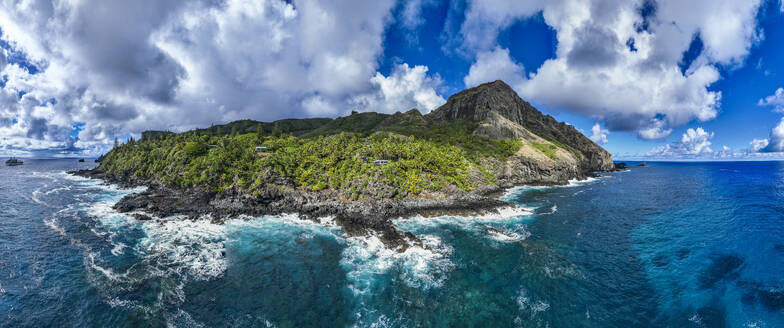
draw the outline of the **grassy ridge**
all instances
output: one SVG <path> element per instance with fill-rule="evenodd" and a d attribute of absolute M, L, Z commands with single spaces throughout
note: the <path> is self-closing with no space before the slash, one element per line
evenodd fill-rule
<path fill-rule="evenodd" d="M 166 133 L 148 134 L 139 141 L 118 146 L 107 155 L 100 167 L 108 173 L 154 179 L 172 186 L 183 187 L 196 187 L 220 191 L 231 188 L 252 193 L 271 185 L 285 185 L 290 183 L 307 190 L 334 190 L 347 199 L 414 196 L 424 191 L 439 191 L 451 186 L 468 191 L 483 183 L 492 183 L 496 177 L 481 164 L 490 161 L 502 161 L 516 152 L 522 146 L 519 140 L 493 140 L 471 135 L 477 123 L 461 121 L 440 124 L 391 120 L 389 115 L 377 114 L 370 118 L 359 115 L 348 116 L 350 120 L 310 121 L 317 127 L 308 131 L 300 129 L 297 136 L 274 129 L 268 130 L 258 122 L 253 133 L 241 133 L 236 124 L 234 129 L 223 126 L 177 134 Z M 377 159 L 389 159 L 389 165 L 375 166 L 371 162 Z M 268 147 L 268 153 L 258 154 L 254 148 L 262 145 Z M 247 123 L 241 123 L 243 132 L 251 131 L 253 124 Z"/>

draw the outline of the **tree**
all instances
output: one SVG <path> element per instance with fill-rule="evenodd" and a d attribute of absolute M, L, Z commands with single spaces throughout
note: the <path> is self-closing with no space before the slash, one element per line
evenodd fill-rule
<path fill-rule="evenodd" d="M 236 126 L 233 126 L 231 129 L 231 136 L 233 137 L 237 135 L 238 133 Z"/>
<path fill-rule="evenodd" d="M 258 123 L 256 129 L 257 139 L 260 141 L 264 140 L 263 139 L 263 128 L 261 123 Z"/>
<path fill-rule="evenodd" d="M 184 151 L 188 156 L 193 157 L 201 156 L 207 153 L 208 149 L 209 148 L 205 145 L 201 143 L 195 142 L 188 142 L 184 147 Z"/>
<path fill-rule="evenodd" d="M 114 142 L 114 144 L 113 148 L 118 148 L 119 146 L 119 141 L 117 137 L 115 137 Z"/>
<path fill-rule="evenodd" d="M 279 122 L 275 122 L 274 125 L 274 127 L 272 133 L 275 138 L 280 137 L 282 134 L 282 132 L 279 125 Z"/>

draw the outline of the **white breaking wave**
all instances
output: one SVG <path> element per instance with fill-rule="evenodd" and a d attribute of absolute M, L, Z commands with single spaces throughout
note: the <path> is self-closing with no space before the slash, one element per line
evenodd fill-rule
<path fill-rule="evenodd" d="M 523 288 L 521 288 L 516 299 L 518 306 L 519 310 L 523 312 L 528 314 L 530 318 L 534 318 L 537 314 L 548 310 L 550 306 L 548 302 L 541 300 L 535 300 L 528 296 L 526 290 Z"/>
<path fill-rule="evenodd" d="M 424 247 L 412 246 L 401 252 L 397 249 L 388 249 L 377 236 L 347 237 L 348 244 L 342 255 L 341 264 L 348 272 L 349 287 L 356 296 L 370 294 L 378 276 L 387 274 L 393 267 L 397 267 L 401 280 L 408 286 L 425 290 L 442 286 L 446 279 L 447 274 L 454 266 L 449 257 L 453 251 L 451 246 L 444 244 L 439 237 L 432 235 L 418 236 L 422 241 Z"/>
<path fill-rule="evenodd" d="M 43 220 L 44 224 L 49 227 L 56 232 L 58 232 L 61 236 L 65 237 L 66 236 L 66 232 L 63 228 L 58 225 L 58 223 L 57 219 L 53 217 L 54 218 L 46 219 Z"/>
<path fill-rule="evenodd" d="M 603 178 L 609 177 L 611 176 L 604 176 L 596 178 L 590 176 L 584 180 L 580 180 L 574 179 L 568 181 L 568 184 L 564 185 L 544 186 L 518 186 L 507 189 L 499 199 L 505 201 L 510 202 L 518 197 L 522 194 L 529 191 L 534 190 L 539 190 L 559 188 L 568 188 L 581 186 L 599 181 Z"/>
<path fill-rule="evenodd" d="M 53 193 L 59 192 L 62 191 L 69 191 L 72 189 L 71 186 L 65 186 L 63 187 L 55 188 L 44 193 L 44 194 L 49 195 Z"/>
<path fill-rule="evenodd" d="M 45 186 L 35 189 L 32 193 L 31 198 L 34 202 L 47 207 L 50 207 L 46 202 L 39 198 L 42 194 L 41 190 L 44 188 L 48 187 L 48 185 L 43 185 Z"/>
<path fill-rule="evenodd" d="M 528 231 L 521 227 L 517 227 L 515 230 L 488 228 L 487 227 L 486 231 L 491 239 L 501 242 L 516 242 L 521 241 L 526 239 L 532 235 Z"/>
<path fill-rule="evenodd" d="M 119 256 L 123 254 L 124 254 L 124 249 L 127 248 L 127 245 L 121 242 L 117 242 L 112 244 L 115 246 L 111 249 L 110 253 L 115 256 Z"/>
<path fill-rule="evenodd" d="M 331 230 L 339 229 L 338 225 L 334 222 L 334 217 L 321 217 L 314 220 L 303 219 L 299 214 L 288 214 L 284 213 L 279 215 L 270 215 L 258 217 L 254 217 L 243 215 L 227 221 L 226 224 L 255 226 L 259 227 L 267 225 L 271 223 L 282 224 L 310 229 L 322 230 L 324 228 Z"/>
<path fill-rule="evenodd" d="M 196 280 L 207 280 L 219 277 L 225 272 L 227 265 L 225 255 L 226 228 L 220 225 L 212 223 L 208 220 L 191 221 L 187 220 L 174 220 L 160 223 L 156 222 L 145 222 L 140 225 L 145 235 L 134 248 L 139 253 L 144 254 L 149 258 L 154 258 L 156 265 L 168 275 L 177 274 L 181 275 L 186 274 Z"/>
<path fill-rule="evenodd" d="M 85 265 L 91 269 L 99 273 L 104 277 L 112 281 L 121 282 L 127 280 L 129 272 L 125 272 L 121 274 L 116 273 L 110 268 L 105 268 L 101 266 L 96 263 L 96 258 L 100 255 L 96 252 L 86 250 L 87 255 L 84 259 Z"/>
<path fill-rule="evenodd" d="M 452 247 L 443 243 L 439 237 L 432 235 L 418 235 L 424 246 L 410 246 L 404 251 L 387 248 L 377 236 L 372 235 L 361 237 L 352 237 L 346 238 L 348 244 L 342 253 L 341 265 L 347 272 L 348 288 L 359 301 L 358 307 L 355 311 L 356 322 L 353 327 L 393 327 L 403 320 L 402 316 L 394 319 L 389 317 L 369 305 L 375 303 L 372 299 L 384 276 L 394 273 L 407 286 L 424 290 L 441 287 L 445 282 L 449 273 L 455 266 L 449 258 L 453 251 Z"/>
<path fill-rule="evenodd" d="M 426 217 L 421 215 L 393 220 L 395 225 L 406 231 L 416 230 L 422 227 L 436 227 L 447 224 L 460 226 L 466 229 L 473 229 L 477 224 L 518 222 L 522 219 L 526 219 L 533 214 L 534 208 L 509 206 L 507 207 L 499 208 L 496 213 L 491 213 L 475 216 L 444 216 Z"/>

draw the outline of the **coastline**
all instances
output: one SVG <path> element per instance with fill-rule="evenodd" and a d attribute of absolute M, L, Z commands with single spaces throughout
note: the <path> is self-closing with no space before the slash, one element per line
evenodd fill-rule
<path fill-rule="evenodd" d="M 462 216 L 499 214 L 502 210 L 517 209 L 515 205 L 501 199 L 513 188 L 524 186 L 549 186 L 570 185 L 570 180 L 562 184 L 546 183 L 528 185 L 500 184 L 495 188 L 466 192 L 460 191 L 450 192 L 448 197 L 431 199 L 421 198 L 350 201 L 330 197 L 326 192 L 305 192 L 293 189 L 270 188 L 257 195 L 250 195 L 229 191 L 219 193 L 192 188 L 182 189 L 167 187 L 155 181 L 107 174 L 101 170 L 95 169 L 68 171 L 67 174 L 98 180 L 124 188 L 148 187 L 143 191 L 127 195 L 112 207 L 120 213 L 131 213 L 137 220 L 152 220 L 151 216 L 164 217 L 178 215 L 190 220 L 194 220 L 204 216 L 211 216 L 214 223 L 222 223 L 229 218 L 243 216 L 255 216 L 289 214 L 295 213 L 302 218 L 318 222 L 319 218 L 330 217 L 349 236 L 377 235 L 388 248 L 403 251 L 412 245 L 423 243 L 412 234 L 397 229 L 393 223 L 394 219 L 418 216 L 430 217 L 450 215 Z M 597 176 L 592 173 L 584 176 L 575 177 L 579 182 Z"/>

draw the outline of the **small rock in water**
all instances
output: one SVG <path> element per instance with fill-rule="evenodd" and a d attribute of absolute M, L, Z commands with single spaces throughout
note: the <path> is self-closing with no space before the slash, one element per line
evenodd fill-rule
<path fill-rule="evenodd" d="M 136 220 L 143 221 L 147 221 L 152 220 L 152 217 L 149 216 L 144 214 L 136 213 L 132 215 Z"/>

